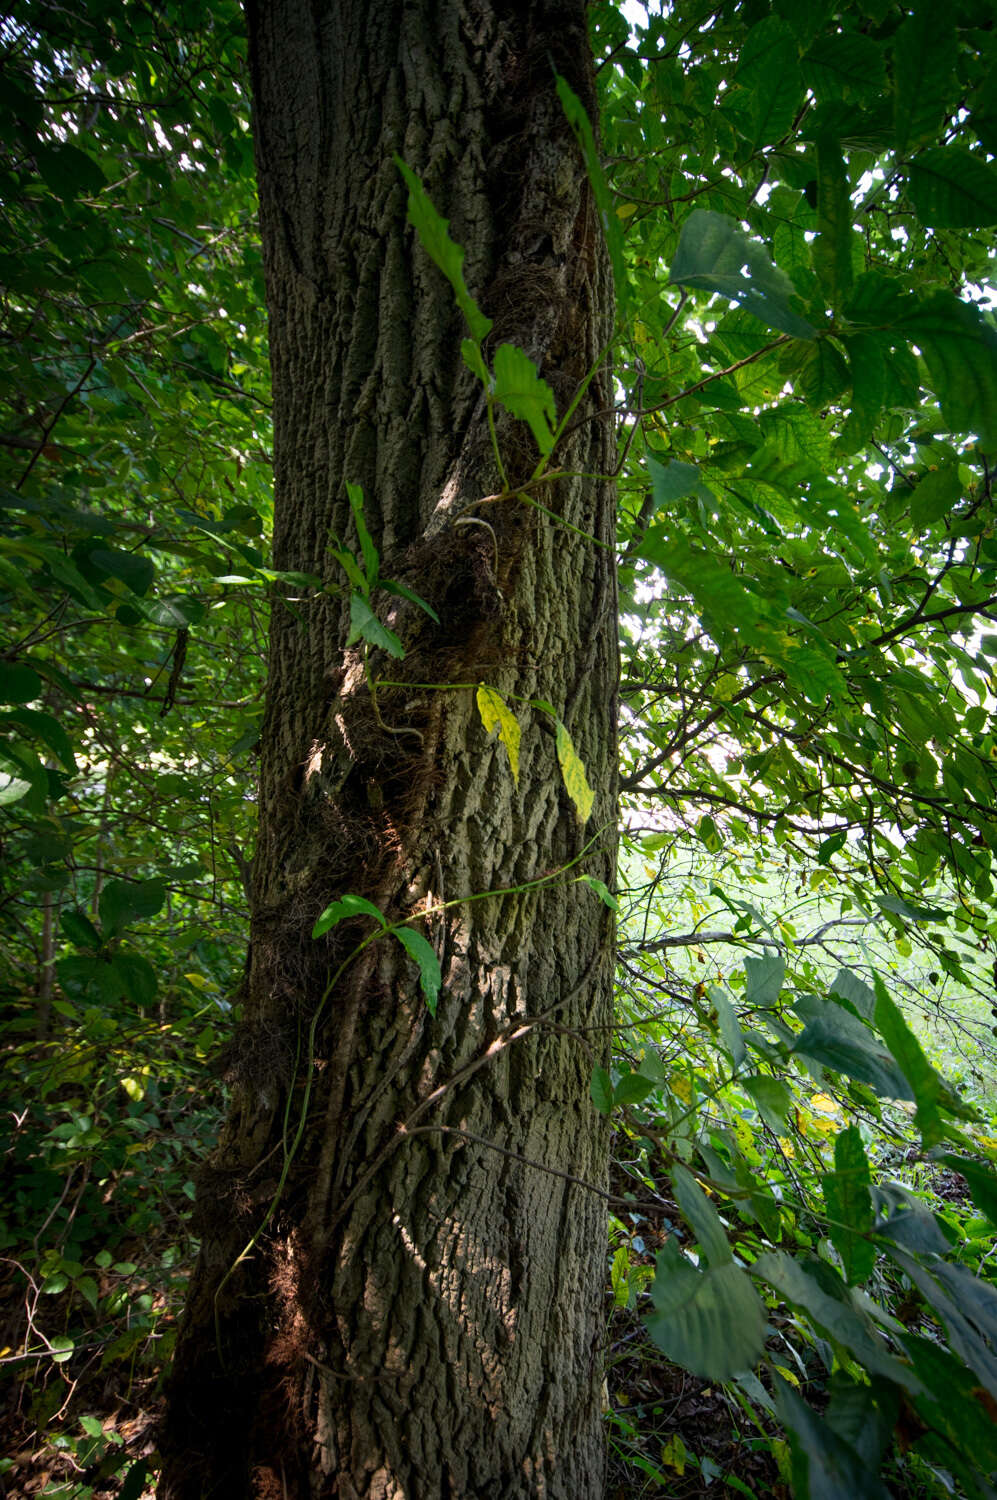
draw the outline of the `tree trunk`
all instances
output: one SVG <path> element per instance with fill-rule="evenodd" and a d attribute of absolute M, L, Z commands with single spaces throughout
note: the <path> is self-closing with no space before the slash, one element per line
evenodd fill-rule
<path fill-rule="evenodd" d="M 247 996 L 232 1068 L 232 1108 L 218 1149 L 198 1188 L 200 1253 L 178 1346 L 164 1444 L 161 1497 L 572 1497 L 601 1496 L 604 1474 L 600 1403 L 607 1129 L 588 1098 L 592 1066 L 607 1060 L 612 974 L 612 916 L 580 875 L 611 883 L 615 857 L 616 617 L 613 502 L 612 469 L 611 288 L 602 234 L 579 151 L 555 93 L 555 69 L 595 108 L 584 0 L 386 0 L 380 5 L 250 0 L 248 11 L 276 418 L 275 567 L 321 576 L 334 591 L 296 590 L 274 604 Z M 406 227 L 406 192 L 392 154 L 414 169 L 466 254 L 466 282 L 493 323 L 485 354 L 507 341 L 527 351 L 555 392 L 560 417 L 595 369 L 551 465 L 569 473 L 520 498 L 502 491 L 480 385 L 460 358 L 463 325 L 450 287 Z M 350 644 L 349 584 L 329 545 L 361 553 L 344 483 L 361 485 L 382 576 L 419 591 L 440 619 L 383 590 L 372 601 L 406 648 L 402 661 Z M 311 940 L 319 912 L 349 891 L 426 934 L 440 956 L 444 986 L 431 1017 L 410 959 L 391 936 L 349 954 L 377 925 L 363 916 Z M 597 796 L 584 826 L 559 775 L 552 720 L 528 700 L 547 699 L 569 730 Z M 480 681 L 507 695 L 523 729 L 517 785 L 505 746 L 485 735 L 474 700 Z M 497 433 L 510 489 L 527 482 L 538 457 L 528 428 L 506 418 Z"/>

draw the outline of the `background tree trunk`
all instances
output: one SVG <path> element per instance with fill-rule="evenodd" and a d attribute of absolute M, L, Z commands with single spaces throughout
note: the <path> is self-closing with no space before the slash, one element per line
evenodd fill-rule
<path fill-rule="evenodd" d="M 179 1342 L 165 1440 L 161 1496 L 515 1497 L 598 1497 L 604 1470 L 599 1400 L 606 1203 L 585 1185 L 605 1186 L 607 1132 L 589 1099 L 590 1068 L 607 1057 L 613 960 L 610 914 L 578 876 L 583 870 L 611 884 L 615 855 L 616 614 L 612 483 L 595 477 L 612 469 L 611 289 L 600 227 L 579 153 L 554 90 L 555 68 L 595 108 L 583 0 L 538 4 L 468 0 L 326 4 L 254 0 L 248 5 L 276 417 L 275 566 L 346 582 L 329 543 L 360 552 L 343 482 L 361 485 L 383 577 L 407 583 L 432 603 L 442 623 L 382 592 L 378 611 L 406 644 L 403 662 L 371 652 L 370 675 L 406 685 L 369 691 L 360 644 L 348 647 L 348 596 L 310 594 L 274 605 L 247 997 L 232 1067 L 233 1104 L 220 1146 L 198 1189 L 202 1249 Z M 449 285 L 414 241 L 394 152 L 415 169 L 466 255 L 466 280 L 494 324 L 485 352 L 511 341 L 536 360 L 563 413 L 592 366 L 599 368 L 554 459 L 574 476 L 548 484 L 537 498 L 574 530 L 516 498 L 467 508 L 500 490 L 480 388 L 459 357 L 463 328 Z M 597 797 L 584 828 L 562 786 L 549 718 L 517 703 L 523 743 L 517 787 L 504 748 L 483 733 L 469 685 L 483 681 L 504 692 L 549 700 L 568 726 Z M 373 925 L 359 918 L 312 942 L 315 917 L 342 892 L 356 892 L 427 933 L 441 959 L 444 981 L 436 1019 L 429 1016 L 413 966 L 393 939 L 371 944 L 322 1001 L 332 974 Z M 498 433 L 509 478 L 524 483 L 537 457 L 527 428 L 507 420 Z M 420 923 L 423 907 L 534 882 L 575 860 L 597 834 L 583 862 L 538 887 L 469 901 Z M 264 1234 L 238 1259 L 268 1211 L 304 1109 L 307 1124 Z"/>

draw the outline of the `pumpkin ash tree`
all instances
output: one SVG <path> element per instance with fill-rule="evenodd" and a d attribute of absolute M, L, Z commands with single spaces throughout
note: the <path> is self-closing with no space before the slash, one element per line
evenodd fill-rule
<path fill-rule="evenodd" d="M 612 470 L 611 281 L 600 212 L 584 165 L 595 96 L 583 1 L 310 6 L 279 0 L 248 5 L 261 220 L 266 260 L 276 424 L 275 599 L 244 1018 L 232 1065 L 233 1107 L 198 1197 L 202 1243 L 172 1377 L 161 1496 L 598 1496 L 604 1480 L 598 1399 L 605 1216 L 606 1125 L 589 1102 L 589 1076 L 608 1048 L 612 967 L 611 873 L 614 867 L 616 618 Z"/>

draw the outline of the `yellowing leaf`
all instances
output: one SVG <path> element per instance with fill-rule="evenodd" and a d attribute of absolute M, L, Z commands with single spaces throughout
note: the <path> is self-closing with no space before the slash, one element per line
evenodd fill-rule
<path fill-rule="evenodd" d="M 617 217 L 622 220 L 628 219 L 637 212 L 637 205 L 632 203 L 626 203 L 618 206 L 616 210 Z"/>
<path fill-rule="evenodd" d="M 839 1107 L 836 1101 L 830 1096 L 826 1094 L 820 1093 L 810 1099 L 810 1108 L 822 1114 L 834 1114 L 838 1112 Z"/>
<path fill-rule="evenodd" d="M 663 1464 L 674 1469 L 680 1477 L 684 1474 L 688 1454 L 684 1443 L 680 1435 L 676 1433 L 671 1436 L 666 1444 L 662 1446 L 661 1455 L 661 1460 Z"/>
<path fill-rule="evenodd" d="M 499 733 L 499 738 L 506 747 L 514 780 L 518 786 L 520 737 L 520 726 L 500 694 L 482 683 L 477 689 L 476 702 L 484 728 L 489 735 L 497 726 Z"/>
<path fill-rule="evenodd" d="M 579 821 L 584 824 L 590 815 L 594 800 L 594 793 L 587 780 L 585 768 L 575 749 L 568 731 L 561 721 L 556 720 L 556 751 L 565 786 L 575 806 Z"/>
<path fill-rule="evenodd" d="M 685 1103 L 690 1105 L 693 1095 L 692 1086 L 687 1076 L 677 1073 L 671 1076 L 669 1083 L 671 1091 Z"/>

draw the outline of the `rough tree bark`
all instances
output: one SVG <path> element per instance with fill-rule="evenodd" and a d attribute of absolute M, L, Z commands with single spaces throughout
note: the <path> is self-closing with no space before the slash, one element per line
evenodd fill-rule
<path fill-rule="evenodd" d="M 611 916 L 578 874 L 611 880 L 614 865 L 616 613 L 612 469 L 612 385 L 605 359 L 612 300 L 604 244 L 582 161 L 555 92 L 555 70 L 595 109 L 584 0 L 249 1 L 248 15 L 276 416 L 275 565 L 345 584 L 329 541 L 360 551 L 344 481 L 361 485 L 383 577 L 407 583 L 434 605 L 440 625 L 405 600 L 379 593 L 379 614 L 404 640 L 402 662 L 371 651 L 369 676 L 405 685 L 370 689 L 342 590 L 274 603 L 250 957 L 228 1123 L 198 1192 L 200 1255 L 176 1352 L 160 1496 L 359 1497 L 599 1497 L 605 1476 L 599 1399 L 606 1204 L 606 1127 L 589 1102 L 590 1069 L 607 1054 L 612 965 Z M 561 477 L 535 494 L 552 515 L 501 491 L 480 387 L 459 357 L 463 328 L 450 288 L 405 225 L 406 195 L 392 153 L 416 170 L 467 256 L 467 282 L 494 324 L 485 352 L 511 341 L 535 359 L 564 412 L 592 368 L 597 370 L 554 457 Z M 345 969 L 312 1027 L 331 975 L 373 926 L 362 917 L 313 942 L 316 915 L 343 892 L 361 893 L 394 920 L 406 916 L 434 942 L 444 973 L 437 1017 L 429 1016 L 413 966 L 394 940 L 376 941 Z M 551 702 L 569 728 L 597 798 L 583 828 L 558 773 L 551 719 L 516 701 L 523 736 L 518 786 L 503 746 L 485 736 L 473 702 L 475 683 Z M 524 484 L 537 458 L 527 427 L 506 419 L 498 435 L 510 482 Z M 485 892 L 499 892 L 421 920 L 421 909 Z M 277 1191 L 304 1110 L 304 1129 Z"/>

